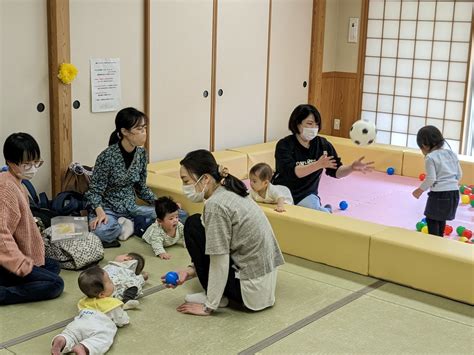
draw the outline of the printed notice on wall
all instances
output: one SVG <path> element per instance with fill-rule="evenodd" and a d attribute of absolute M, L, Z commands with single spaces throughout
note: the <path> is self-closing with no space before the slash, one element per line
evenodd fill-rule
<path fill-rule="evenodd" d="M 119 109 L 121 104 L 121 93 L 120 70 L 120 58 L 96 58 L 94 59 L 90 59 L 91 83 L 92 105 L 92 112 L 102 112 L 115 111 Z"/>

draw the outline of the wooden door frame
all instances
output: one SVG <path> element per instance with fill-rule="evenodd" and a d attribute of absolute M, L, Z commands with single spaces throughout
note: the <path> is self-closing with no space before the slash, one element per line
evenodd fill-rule
<path fill-rule="evenodd" d="M 313 14 L 312 23 L 311 46 L 309 78 L 308 102 L 318 108 L 321 106 L 322 86 L 323 54 L 324 56 L 324 42 L 325 26 L 326 0 L 313 0 Z"/>
<path fill-rule="evenodd" d="M 360 25 L 359 41 L 358 60 L 356 86 L 358 88 L 356 106 L 357 110 L 357 114 L 354 118 L 354 122 L 361 119 L 362 106 L 363 84 L 365 65 L 365 61 L 366 43 L 368 20 L 369 0 L 362 0 L 361 18 L 359 23 Z"/>

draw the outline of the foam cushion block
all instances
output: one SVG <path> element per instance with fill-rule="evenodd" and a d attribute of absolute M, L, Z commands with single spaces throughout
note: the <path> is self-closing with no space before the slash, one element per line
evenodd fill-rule
<path fill-rule="evenodd" d="M 229 169 L 229 173 L 240 179 L 244 179 L 247 178 L 247 158 L 246 154 L 232 151 L 219 151 L 212 153 L 219 164 L 223 165 Z M 182 158 L 178 159 L 155 162 L 148 164 L 147 170 L 148 172 L 171 177 L 180 178 L 179 172 L 180 166 L 179 162 L 180 162 Z"/>
<path fill-rule="evenodd" d="M 390 227 L 377 233 L 371 237 L 370 248 L 369 275 L 409 286 L 471 304 L 474 304 L 474 245 L 467 244 L 438 237 L 405 230 L 401 228 Z"/>
<path fill-rule="evenodd" d="M 309 260 L 326 264 L 366 275 L 368 274 L 368 254 L 371 235 L 381 231 L 387 227 L 381 225 L 362 221 L 348 217 L 332 215 L 310 209 L 297 206 L 285 206 L 286 212 L 280 213 L 273 210 L 275 206 L 262 204 L 263 210 L 270 222 L 280 246 L 283 252 Z"/>
<path fill-rule="evenodd" d="M 254 145 L 236 148 L 230 149 L 232 151 L 239 152 L 247 155 L 247 166 L 249 172 L 251 167 L 259 163 L 263 162 L 269 164 L 275 171 L 275 160 L 274 155 L 275 151 L 276 141 L 264 143 Z"/>

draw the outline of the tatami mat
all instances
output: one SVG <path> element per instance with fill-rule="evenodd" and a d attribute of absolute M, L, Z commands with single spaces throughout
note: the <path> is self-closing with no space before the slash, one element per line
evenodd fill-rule
<path fill-rule="evenodd" d="M 347 271 L 326 265 L 313 262 L 289 255 L 285 255 L 285 259 L 286 263 L 280 267 L 280 270 L 305 277 L 311 280 L 329 284 L 330 285 L 342 288 L 347 290 L 356 291 L 377 281 L 377 279 Z"/>
<path fill-rule="evenodd" d="M 406 287 L 394 284 L 388 283 L 367 295 L 374 298 L 425 313 L 448 320 L 469 326 L 474 327 L 474 306 L 451 300 L 435 295 L 419 291 Z M 471 331 L 471 338 L 474 345 L 474 328 Z"/>
<path fill-rule="evenodd" d="M 166 289 L 155 292 L 141 299 L 140 309 L 129 311 L 131 324 L 119 330 L 110 354 L 236 354 L 320 311 L 331 307 L 346 298 L 374 283 L 376 279 L 285 255 L 286 264 L 280 268 L 277 289 L 277 304 L 272 308 L 261 312 L 253 313 L 230 308 L 222 309 L 211 317 L 199 317 L 180 314 L 174 309 L 183 302 L 185 294 L 201 291 L 198 280 L 192 280 L 174 290 Z M 473 339 L 472 314 L 473 310 L 470 306 L 404 287 L 387 283 L 359 298 L 337 307 L 330 313 L 263 349 L 262 353 L 283 353 L 287 354 L 306 353 L 466 353 Z M 62 272 L 67 285 L 65 294 L 56 300 L 29 304 L 0 307 L 0 343 L 41 329 L 77 314 L 76 307 L 77 300 L 82 296 L 77 287 L 77 272 Z M 168 261 L 161 260 L 154 255 L 150 247 L 138 238 L 132 238 L 119 248 L 106 250 L 105 260 L 111 260 L 116 255 L 132 251 L 139 252 L 146 257 L 145 270 L 151 274 L 147 288 L 160 285 L 160 276 L 169 271 L 189 263 L 189 257 L 185 249 L 176 245 L 167 250 L 174 256 Z M 51 339 L 62 330 L 58 329 L 9 347 L 8 350 L 17 354 L 49 354 Z M 6 349 L 0 349 L 0 355 L 9 355 Z"/>
<path fill-rule="evenodd" d="M 154 353 L 216 353 L 235 353 L 295 322 L 309 313 L 314 312 L 349 294 L 350 292 L 318 282 L 309 282 L 303 277 L 282 272 L 279 276 L 277 295 L 277 303 L 273 308 L 263 312 L 253 313 L 225 308 L 210 317 L 198 317 L 180 314 L 175 310 L 183 301 L 186 293 L 201 291 L 196 279 L 174 290 L 164 290 L 146 297 L 142 299 L 141 310 L 129 312 L 131 324 L 119 331 L 111 354 Z M 16 353 L 31 353 L 39 349 L 48 350 L 51 338 L 55 334 L 51 333 L 9 348 Z"/>
<path fill-rule="evenodd" d="M 474 353 L 473 329 L 465 325 L 391 303 L 373 298 L 367 295 L 347 305 L 263 350 L 262 354 L 306 354 L 310 353 L 329 354 L 469 354 Z"/>
<path fill-rule="evenodd" d="M 65 282 L 65 290 L 59 298 L 52 300 L 25 304 L 5 306 L 0 307 L 0 344 L 9 340 L 61 321 L 68 318 L 73 317 L 77 314 L 77 302 L 83 295 L 77 285 L 77 278 L 80 272 L 74 271 L 62 270 L 61 275 Z M 149 272 L 150 278 L 145 287 L 150 287 L 161 284 L 160 277 L 168 271 L 180 266 L 184 266 L 189 264 L 189 257 L 186 250 L 182 246 L 178 245 L 169 248 L 168 252 L 172 254 L 172 259 L 165 261 L 161 260 L 153 254 L 150 246 L 138 238 L 134 237 L 123 243 L 122 247 L 118 248 L 106 249 L 104 259 L 100 264 L 105 264 L 108 260 L 112 260 L 117 255 L 133 251 L 141 254 L 146 258 L 145 270 Z"/>

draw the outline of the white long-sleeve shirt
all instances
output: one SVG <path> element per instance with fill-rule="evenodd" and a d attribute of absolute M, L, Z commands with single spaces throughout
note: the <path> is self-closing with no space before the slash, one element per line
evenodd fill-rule
<path fill-rule="evenodd" d="M 267 189 L 265 193 L 265 197 L 261 197 L 257 192 L 252 189 L 249 190 L 250 194 L 254 201 L 273 204 L 277 204 L 279 198 L 283 198 L 285 204 L 293 205 L 293 199 L 290 190 L 286 186 L 280 185 L 274 185 L 269 182 Z"/>
<path fill-rule="evenodd" d="M 275 301 L 275 293 L 277 278 L 277 269 L 274 270 L 262 276 L 253 279 L 241 280 L 237 269 L 235 273 L 236 278 L 240 279 L 240 285 L 243 302 L 246 307 L 251 310 L 258 311 L 274 305 Z M 219 304 L 224 292 L 228 277 L 228 274 L 230 258 L 229 254 L 224 254 L 220 255 L 210 255 L 210 264 L 206 306 L 214 310 L 218 308 Z"/>
<path fill-rule="evenodd" d="M 462 176 L 462 172 L 457 155 L 453 150 L 441 148 L 428 153 L 425 158 L 425 171 L 426 175 L 425 179 L 420 186 L 421 190 L 425 191 L 430 188 L 431 191 L 450 191 L 457 190 L 459 182 Z"/>

